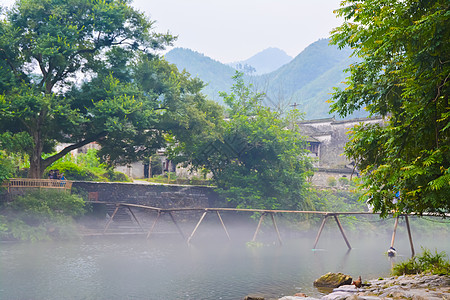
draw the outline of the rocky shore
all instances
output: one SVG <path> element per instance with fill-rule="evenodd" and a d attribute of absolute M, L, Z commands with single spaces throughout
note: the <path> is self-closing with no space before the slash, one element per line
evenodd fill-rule
<path fill-rule="evenodd" d="M 408 275 L 377 279 L 364 282 L 363 286 L 359 288 L 353 285 L 343 285 L 334 289 L 331 293 L 320 298 L 315 298 L 304 295 L 286 296 L 279 299 L 280 300 L 341 300 L 345 299 L 350 300 L 367 300 L 390 299 L 404 299 L 423 300 L 427 299 L 434 300 L 450 300 L 450 276 L 428 275 L 423 274 L 419 275 Z"/>

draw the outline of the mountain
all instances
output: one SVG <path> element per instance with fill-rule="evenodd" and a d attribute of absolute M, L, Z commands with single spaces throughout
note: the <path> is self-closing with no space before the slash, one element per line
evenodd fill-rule
<path fill-rule="evenodd" d="M 228 91 L 233 84 L 232 76 L 234 76 L 236 70 L 229 66 L 221 63 L 193 50 L 182 48 L 175 48 L 165 54 L 165 59 L 169 62 L 175 64 L 179 70 L 185 70 L 190 73 L 194 77 L 198 77 L 207 84 L 203 91 L 211 99 L 223 104 L 222 100 L 219 96 L 220 91 Z"/>
<path fill-rule="evenodd" d="M 260 75 L 264 74 L 269 73 L 276 70 L 282 66 L 290 62 L 293 58 L 285 53 L 283 50 L 276 48 L 268 48 L 245 60 L 231 63 L 229 65 L 238 70 L 245 72 L 249 67 L 253 68 L 252 75 Z"/>
<path fill-rule="evenodd" d="M 342 83 L 348 75 L 343 71 L 351 64 L 356 63 L 356 58 L 350 57 L 352 51 L 346 48 L 341 50 L 333 45 L 329 45 L 329 40 L 321 39 L 311 44 L 293 59 L 272 72 L 261 75 L 245 76 L 245 81 L 252 84 L 260 92 L 266 92 L 266 105 L 279 108 L 288 108 L 295 104 L 300 111 L 305 112 L 306 119 L 331 117 L 328 112 L 330 95 L 333 91 L 333 87 L 343 87 Z M 189 49 L 176 48 L 167 53 L 165 57 L 168 61 L 177 65 L 179 69 L 184 69 L 194 76 L 198 77 L 208 84 L 203 92 L 214 100 L 222 104 L 222 99 L 217 95 L 219 91 L 229 92 L 234 80 L 230 78 L 236 73 L 233 68 Z M 350 117 L 362 117 L 368 115 L 364 112 L 358 112 Z M 264 51 L 252 57 L 253 58 L 264 52 Z"/>

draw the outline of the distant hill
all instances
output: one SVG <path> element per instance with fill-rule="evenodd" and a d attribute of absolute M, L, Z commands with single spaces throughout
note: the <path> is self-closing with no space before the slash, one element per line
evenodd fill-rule
<path fill-rule="evenodd" d="M 247 60 L 235 62 L 228 64 L 234 68 L 245 73 L 245 69 L 250 67 L 254 69 L 251 75 L 260 75 L 264 74 L 269 73 L 276 70 L 282 66 L 290 62 L 293 58 L 285 53 L 283 50 L 276 48 L 268 48 L 264 50 L 247 59 Z"/>
<path fill-rule="evenodd" d="M 245 80 L 252 83 L 258 91 L 265 92 L 267 96 L 266 105 L 270 106 L 287 108 L 296 104 L 298 109 L 306 114 L 305 119 L 328 118 L 329 105 L 326 101 L 331 98 L 330 94 L 335 86 L 340 86 L 348 75 L 342 71 L 357 60 L 350 57 L 351 49 L 345 49 L 339 50 L 336 46 L 330 45 L 328 39 L 321 39 L 311 44 L 293 59 L 276 70 L 264 75 L 245 76 Z M 176 48 L 167 53 L 165 57 L 168 61 L 177 65 L 179 69 L 184 69 L 193 75 L 198 77 L 209 85 L 203 90 L 210 98 L 222 104 L 222 100 L 218 95 L 219 91 L 229 92 L 234 80 L 230 78 L 236 73 L 233 68 L 189 49 Z M 368 115 L 364 112 L 360 112 L 351 117 L 362 117 Z"/>
<path fill-rule="evenodd" d="M 198 77 L 208 84 L 204 89 L 204 93 L 210 97 L 211 99 L 223 104 L 222 100 L 219 96 L 219 91 L 228 91 L 233 84 L 232 76 L 235 74 L 236 70 L 229 66 L 212 59 L 198 52 L 183 48 L 174 48 L 165 55 L 165 59 L 169 62 L 175 64 L 179 70 L 185 70 L 190 73 L 194 77 Z"/>

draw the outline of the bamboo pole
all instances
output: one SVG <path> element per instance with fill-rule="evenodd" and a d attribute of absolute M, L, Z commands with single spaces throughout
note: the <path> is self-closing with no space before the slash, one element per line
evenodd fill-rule
<path fill-rule="evenodd" d="M 399 216 L 397 216 L 395 220 L 394 228 L 392 236 L 390 248 L 391 246 L 393 249 L 396 233 L 396 232 L 399 220 Z"/>
<path fill-rule="evenodd" d="M 328 218 L 328 215 L 325 215 L 320 227 L 317 235 L 315 241 L 313 248 L 314 249 L 316 249 L 316 245 L 317 245 L 319 239 L 325 224 Z"/>
<path fill-rule="evenodd" d="M 158 211 L 158 212 L 157 216 L 152 225 L 147 235 L 147 239 L 149 239 L 150 236 L 153 231 L 155 226 L 159 219 L 161 215 L 161 211 Z"/>
<path fill-rule="evenodd" d="M 110 224 L 112 221 L 118 210 L 120 206 L 120 204 L 116 204 L 116 207 L 113 213 L 105 226 L 103 234 L 104 232 L 105 234 L 108 228 L 109 228 Z"/>
<path fill-rule="evenodd" d="M 175 219 L 171 211 L 169 211 L 169 214 L 173 222 L 177 228 L 183 239 L 185 239 L 185 236 L 178 224 L 175 220 Z"/>
<path fill-rule="evenodd" d="M 223 221 L 219 212 L 220 211 L 216 211 L 216 213 L 220 221 L 225 232 L 227 236 L 229 241 L 231 241 L 231 239 L 226 227 Z"/>
<path fill-rule="evenodd" d="M 202 222 L 208 211 L 206 210 L 205 210 L 195 227 L 193 231 L 189 237 L 187 241 L 187 243 L 190 243 L 190 241 L 193 237 L 195 233 L 201 222 Z"/>
<path fill-rule="evenodd" d="M 144 233 L 145 231 L 141 224 L 135 215 L 133 211 L 132 211 L 130 206 L 127 206 L 128 209 L 135 220 L 138 224 L 140 228 Z"/>
<path fill-rule="evenodd" d="M 342 226 L 337 216 L 338 215 L 334 215 L 335 220 L 338 226 L 345 241 L 350 251 L 350 249 L 352 249 L 348 240 L 345 234 Z"/>
<path fill-rule="evenodd" d="M 278 237 L 278 242 L 279 240 L 280 245 L 282 245 L 282 242 L 279 230 L 278 229 L 274 216 L 274 213 L 269 214 L 271 215 L 271 218 L 275 229 Z"/>
<path fill-rule="evenodd" d="M 263 219 L 266 213 L 262 213 L 258 224 L 252 240 L 252 242 L 255 242 L 256 241 L 256 237 L 260 229 L 262 222 Z"/>
<path fill-rule="evenodd" d="M 408 234 L 410 243 L 411 251 L 411 257 L 414 257 L 415 255 L 414 244 L 413 246 L 412 236 L 410 228 L 408 216 L 406 215 L 405 214 L 405 218 Z"/>

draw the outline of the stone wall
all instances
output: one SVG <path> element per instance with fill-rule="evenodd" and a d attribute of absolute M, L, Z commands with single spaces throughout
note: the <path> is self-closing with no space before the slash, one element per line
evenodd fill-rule
<path fill-rule="evenodd" d="M 193 186 L 169 185 L 121 183 L 85 182 L 80 182 L 74 181 L 72 187 L 79 193 L 87 193 L 92 200 L 107 202 L 121 202 L 144 205 L 163 208 L 196 207 L 227 207 L 228 202 L 220 197 L 211 187 Z"/>

